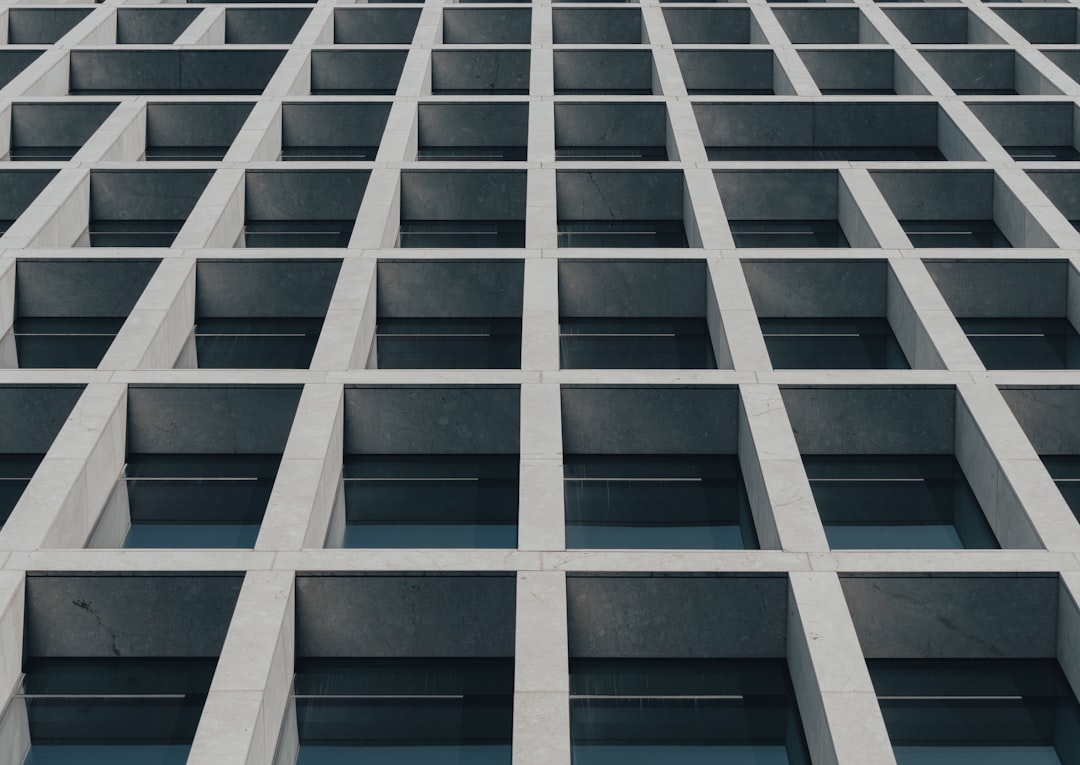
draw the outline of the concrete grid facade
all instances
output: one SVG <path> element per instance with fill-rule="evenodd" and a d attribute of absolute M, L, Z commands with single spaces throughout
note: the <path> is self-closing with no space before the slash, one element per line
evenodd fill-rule
<path fill-rule="evenodd" d="M 0 154 L 65 129 L 37 105 L 115 103 L 68 160 L 21 158 L 0 171 L 11 223 L 0 240 L 0 384 L 6 389 L 74 389 L 70 411 L 57 414 L 28 395 L 4 413 L 3 450 L 45 452 L 0 535 L 0 690 L 15 704 L 25 656 L 220 656 L 187 762 L 197 764 L 289 762 L 288 702 L 297 652 L 376 656 L 512 656 L 514 765 L 570 765 L 569 662 L 576 656 L 786 659 L 813 763 L 895 763 L 866 658 L 1056 658 L 1074 689 L 1080 689 L 1080 527 L 1041 457 L 1080 454 L 1080 378 L 1074 370 L 986 370 L 956 317 L 1056 317 L 1080 325 L 1080 179 L 1074 162 L 1016 160 L 1005 145 L 1080 146 L 1080 41 L 1075 3 L 665 3 L 478 3 L 148 4 L 106 0 L 96 6 L 9 4 L 0 13 L 7 82 L 0 91 Z M 760 550 L 566 549 L 564 453 L 737 454 Z M 516 549 L 342 549 L 342 458 L 350 450 L 363 453 L 495 452 L 519 456 Z M 831 550 L 802 458 L 827 453 L 954 454 L 1001 550 Z M 139 449 L 190 452 L 278 450 L 281 460 L 253 549 L 119 549 L 131 522 L 113 492 L 136 441 Z M 197 369 L 190 339 L 200 305 L 302 299 L 262 269 L 275 262 L 340 262 L 309 369 Z M 572 316 L 704 316 L 717 369 L 562 369 L 559 320 Z M 520 316 L 520 369 L 377 369 L 376 323 L 392 315 Z M 152 263 L 97 369 L 20 369 L 12 326 L 38 300 L 57 315 L 84 315 L 128 277 L 54 270 L 50 264 L 95 261 Z M 911 369 L 772 369 L 760 317 L 884 317 Z M 284 148 L 319 132 L 318 103 L 384 105 L 384 127 L 371 127 L 372 160 L 280 159 Z M 560 222 L 644 219 L 682 221 L 688 247 L 559 247 Z M 401 222 L 479 220 L 523 224 L 524 247 L 400 248 Z M 836 220 L 850 248 L 738 248 L 729 220 Z M 942 160 L 709 159 L 709 147 L 936 146 Z M 346 247 L 242 247 L 247 228 L 263 220 L 353 220 Z M 901 220 L 992 220 L 1012 248 L 915 248 Z M 96 220 L 183 220 L 171 247 L 90 247 Z M 490 142 L 524 127 L 523 160 L 417 159 L 425 145 Z M 618 161 L 556 159 L 557 147 L 620 142 L 663 147 L 667 158 Z M 205 131 L 224 134 L 224 158 L 154 162 L 148 150 Z M 30 732 L 9 712 L 0 735 L 0 763 L 22 763 Z M 250 104 L 240 118 L 165 110 L 164 105 Z M 480 127 L 441 104 L 490 104 Z M 202 609 L 202 587 L 236 608 Z M 444 261 L 465 261 L 463 278 L 440 269 Z"/>

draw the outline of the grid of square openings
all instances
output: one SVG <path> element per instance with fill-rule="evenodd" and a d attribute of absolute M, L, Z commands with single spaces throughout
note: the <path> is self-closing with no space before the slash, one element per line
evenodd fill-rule
<path fill-rule="evenodd" d="M 834 745 L 838 762 L 1078 761 L 1073 579 L 1080 503 L 1080 351 L 1079 38 L 1074 4 L 948 3 L 402 2 L 9 5 L 0 11 L 0 157 L 0 226 L 0 567 L 30 574 L 0 618 L 1 643 L 23 646 L 0 723 L 0 743 L 19 741 L 18 763 L 197 761 L 297 765 L 344 761 L 508 763 L 537 750 L 546 765 L 705 761 L 815 763 Z M 800 636 L 831 641 L 844 626 L 817 617 L 849 616 L 859 643 L 842 655 L 862 686 L 829 687 L 828 658 L 801 655 Z M 881 713 L 875 751 L 844 749 L 844 723 Z M 257 694 L 259 721 L 220 731 Z M 281 639 L 271 670 L 254 679 L 262 645 Z M 229 634 L 251 649 L 252 665 L 228 651 Z M 155 616 L 130 628 L 131 609 Z"/>

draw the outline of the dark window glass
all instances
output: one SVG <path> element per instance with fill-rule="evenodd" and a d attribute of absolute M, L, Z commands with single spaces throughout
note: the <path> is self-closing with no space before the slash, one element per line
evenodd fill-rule
<path fill-rule="evenodd" d="M 528 88 L 499 88 L 491 87 L 469 88 L 458 89 L 456 88 L 440 88 L 436 87 L 432 89 L 432 95 L 485 95 L 489 96 L 494 95 L 528 95 L 529 91 Z"/>
<path fill-rule="evenodd" d="M 217 548 L 249 548 L 254 545 L 280 460 L 280 455 L 192 454 L 142 454 L 129 456 L 124 483 L 116 490 L 126 490 L 132 525 L 123 546 L 129 548 L 183 548 L 194 547 Z"/>
<path fill-rule="evenodd" d="M 281 155 L 282 161 L 374 161 L 378 150 L 378 146 L 284 146 Z"/>
<path fill-rule="evenodd" d="M 572 161 L 666 161 L 668 157 L 666 148 L 662 146 L 576 146 L 572 147 L 556 147 L 556 159 Z"/>
<path fill-rule="evenodd" d="M 21 368 L 96 368 L 125 321 L 124 317 L 85 317 L 73 318 L 32 317 L 16 319 L 14 323 L 14 334 L 18 361 Z"/>
<path fill-rule="evenodd" d="M 739 765 L 807 765 L 810 761 L 787 668 L 782 660 L 745 659 L 731 660 L 653 659 L 571 659 L 571 745 L 574 765 L 611 765 L 677 763 L 681 765 L 710 765 L 720 763 Z"/>
<path fill-rule="evenodd" d="M 775 95 L 773 88 L 691 88 L 687 88 L 688 95 Z M 712 0 L 694 0 L 694 2 L 712 2 Z"/>
<path fill-rule="evenodd" d="M 818 248 L 849 247 L 848 241 L 838 222 L 834 220 L 729 220 L 730 229 L 737 247 L 776 248 Z"/>
<path fill-rule="evenodd" d="M 1013 159 L 1019 161 L 1073 161 L 1080 160 L 1080 153 L 1072 146 L 1067 145 L 1061 146 L 1023 146 L 1016 145 L 1004 147 Z"/>
<path fill-rule="evenodd" d="M 653 95 L 652 88 L 619 88 L 610 87 L 588 88 L 556 88 L 556 95 Z"/>
<path fill-rule="evenodd" d="M 803 461 L 830 546 L 835 549 L 928 549 L 997 548 L 998 544 L 962 471 L 952 455 L 804 455 Z"/>
<path fill-rule="evenodd" d="M 432 548 L 488 548 L 517 547 L 518 455 L 347 455 L 344 467 L 344 487 L 346 511 L 345 547 Z"/>
<path fill-rule="evenodd" d="M 184 220 L 91 220 L 89 227 L 89 239 L 92 247 L 169 247 L 182 227 Z"/>
<path fill-rule="evenodd" d="M 869 659 L 867 663 L 898 765 L 1016 765 L 1056 765 L 1080 762 L 1080 707 L 1055 659 L 933 659 L 929 660 Z"/>
<path fill-rule="evenodd" d="M 1045 455 L 1041 457 L 1044 465 L 1050 474 L 1059 490 L 1076 517 L 1080 520 L 1080 456 L 1072 455 Z"/>
<path fill-rule="evenodd" d="M 959 318 L 959 322 L 986 369 L 1080 369 L 1080 337 L 1066 318 Z"/>
<path fill-rule="evenodd" d="M 737 459 L 733 456 L 565 455 L 564 460 L 564 491 L 566 515 L 566 544 L 568 548 L 739 549 L 756 549 L 758 544 Z"/>
<path fill-rule="evenodd" d="M 244 238 L 245 246 L 249 248 L 323 248 L 347 246 L 355 224 L 354 220 L 313 220 L 309 221 L 289 220 L 271 221 L 250 221 L 245 224 Z"/>
<path fill-rule="evenodd" d="M 308 368 L 313 355 L 323 322 L 322 318 L 200 318 L 194 328 L 198 368 Z"/>
<path fill-rule="evenodd" d="M 638 248 L 671 247 L 686 248 L 688 244 L 683 222 L 679 220 L 606 221 L 600 220 L 590 221 L 559 221 L 558 226 L 558 247 L 593 247 Z"/>
<path fill-rule="evenodd" d="M 51 659 L 35 658 L 27 661 L 21 692 L 13 699 L 12 706 L 24 705 L 28 718 L 31 746 L 24 765 L 181 765 L 186 761 L 214 671 L 217 659 Z"/>
<path fill-rule="evenodd" d="M 391 88 L 323 88 L 311 87 L 311 95 L 360 95 L 364 96 L 393 95 L 396 93 L 396 87 Z"/>
<path fill-rule="evenodd" d="M 560 355 L 562 368 L 573 369 L 715 369 L 716 363 L 705 318 L 561 318 L 560 323 Z"/>
<path fill-rule="evenodd" d="M 0 526 L 6 522 L 44 456 L 40 454 L 17 454 L 8 453 L 0 455 Z"/>
<path fill-rule="evenodd" d="M 511 758 L 513 659 L 304 659 L 297 662 L 294 695 L 299 737 L 298 765 L 339 765 L 366 761 L 383 765 L 439 765 L 445 763 L 467 763 L 471 765 L 510 765 Z"/>
<path fill-rule="evenodd" d="M 450 220 L 444 221 L 403 221 L 400 225 L 398 247 L 403 248 L 470 248 L 523 247 L 525 242 L 525 221 L 507 220 L 467 221 Z"/>
<path fill-rule="evenodd" d="M 820 88 L 821 95 L 896 95 L 895 89 L 887 87 L 885 88 Z M 797 0 L 801 2 L 808 2 L 811 0 Z M 779 1 L 777 0 L 768 0 L 771 1 Z"/>
<path fill-rule="evenodd" d="M 799 319 L 777 318 L 763 318 L 759 320 L 772 365 L 775 369 L 909 369 L 907 361 L 885 318 L 807 318 Z"/>
<path fill-rule="evenodd" d="M 920 221 L 908 220 L 899 222 L 915 248 L 1005 248 L 1013 246 L 992 220 L 960 220 Z"/>
<path fill-rule="evenodd" d="M 229 146 L 147 146 L 144 158 L 148 161 L 220 161 L 228 151 Z"/>
<path fill-rule="evenodd" d="M 59 146 L 37 147 L 26 147 L 12 146 L 8 155 L 11 161 L 66 161 L 71 159 L 81 146 Z"/>
<path fill-rule="evenodd" d="M 417 159 L 423 161 L 524 161 L 527 157 L 527 148 L 523 146 L 444 146 L 432 147 L 420 147 Z"/>
<path fill-rule="evenodd" d="M 941 161 L 945 159 L 936 146 L 860 147 L 798 147 L 746 146 L 730 147 L 720 146 L 707 148 L 708 159 L 716 161 Z"/>
<path fill-rule="evenodd" d="M 517 318 L 471 318 L 380 319 L 376 329 L 378 368 L 440 369 L 453 368 L 516 368 L 520 367 L 521 320 Z"/>

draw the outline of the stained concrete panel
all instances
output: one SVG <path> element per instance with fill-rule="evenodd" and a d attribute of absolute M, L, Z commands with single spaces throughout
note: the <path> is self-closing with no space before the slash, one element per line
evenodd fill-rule
<path fill-rule="evenodd" d="M 526 198 L 526 173 L 522 171 L 493 171 L 472 170 L 468 171 L 402 171 L 400 183 L 401 220 L 523 220 L 525 216 Z"/>
<path fill-rule="evenodd" d="M 930 575 L 890 576 L 841 576 L 841 583 L 864 655 L 869 658 L 1052 658 L 1056 656 L 1056 629 L 1059 582 L 1057 575 L 934 576 Z"/>
<path fill-rule="evenodd" d="M 377 314 L 383 318 L 510 317 L 521 317 L 522 311 L 524 264 L 519 260 L 454 260 L 417 260 L 391 261 L 381 260 L 377 266 Z"/>
<path fill-rule="evenodd" d="M 86 102 L 80 103 L 40 102 L 36 103 L 16 103 L 12 105 L 11 120 L 11 142 L 13 146 L 23 148 L 61 146 L 81 146 L 116 108 L 116 102 Z"/>
<path fill-rule="evenodd" d="M 245 218 L 252 221 L 269 220 L 350 220 L 355 218 L 370 176 L 370 171 L 342 170 L 248 170 L 245 175 Z"/>
<path fill-rule="evenodd" d="M 59 8 L 9 8 L 7 21 L 8 33 L 7 43 L 14 45 L 48 45 L 56 42 L 81 21 L 94 9 L 85 7 Z"/>
<path fill-rule="evenodd" d="M 127 453 L 162 454 L 278 454 L 283 451 L 301 393 L 301 388 L 293 386 L 131 386 L 128 391 Z"/>
<path fill-rule="evenodd" d="M 301 657 L 513 657 L 516 601 L 516 578 L 512 575 L 429 574 L 425 575 L 388 575 L 298 576 L 296 580 L 296 656 Z"/>
<path fill-rule="evenodd" d="M 182 102 L 172 103 L 150 102 L 146 108 L 146 136 L 148 145 L 172 147 L 187 146 L 230 146 L 255 105 L 251 102 L 230 103 L 226 102 Z"/>
<path fill-rule="evenodd" d="M 1072 388 L 1002 388 L 1001 393 L 1036 451 L 1040 455 L 1080 455 L 1080 389 Z"/>
<path fill-rule="evenodd" d="M 56 170 L 6 170 L 0 172 L 0 220 L 12 221 L 19 217 L 56 175 Z"/>
<path fill-rule="evenodd" d="M 33 453 L 42 454 L 46 452 L 84 390 L 82 385 L 56 386 L 28 386 L 6 385 L 0 387 L 0 453 L 19 454 Z"/>
<path fill-rule="evenodd" d="M 26 654 L 33 657 L 101 657 L 105 658 L 214 657 L 220 652 L 243 580 L 242 575 L 198 573 L 190 575 L 148 574 L 28 575 L 26 585 Z"/>
<path fill-rule="evenodd" d="M 787 576 L 667 576 L 567 575 L 568 634 L 570 658 L 781 658 L 786 654 Z"/>
<path fill-rule="evenodd" d="M 558 267 L 558 306 L 560 316 L 567 318 L 590 317 L 704 317 L 706 306 L 706 265 L 704 261 L 660 260 L 606 260 L 560 260 Z"/>
<path fill-rule="evenodd" d="M 956 316 L 969 318 L 984 317 L 1064 317 L 1067 313 L 1067 291 L 1069 264 L 1066 260 L 982 261 L 935 261 L 926 261 L 926 267 L 950 309 Z"/>
<path fill-rule="evenodd" d="M 733 220 L 779 220 L 814 219 L 835 220 L 837 216 L 839 177 L 836 171 L 716 171 L 714 177 L 726 215 Z"/>
<path fill-rule="evenodd" d="M 90 177 L 90 218 L 98 220 L 185 220 L 213 175 L 213 170 L 119 170 L 103 169 L 92 171 Z"/>
<path fill-rule="evenodd" d="M 200 260 L 196 267 L 196 315 L 202 318 L 247 316 L 268 317 L 322 317 L 326 313 L 341 265 L 341 260 L 297 260 L 275 259 L 261 261 L 247 260 Z"/>
<path fill-rule="evenodd" d="M 883 260 L 857 260 L 769 261 L 743 261 L 742 266 L 757 315 L 763 317 L 882 317 L 886 315 L 888 275 L 888 263 Z"/>
<path fill-rule="evenodd" d="M 520 393 L 518 387 L 469 387 L 412 386 L 395 388 L 361 387 L 345 388 L 344 448 L 346 453 L 397 454 L 516 454 L 519 448 Z"/>
<path fill-rule="evenodd" d="M 528 142 L 529 107 L 527 103 L 481 103 L 435 102 L 418 105 L 418 142 L 420 147 L 447 147 L 526 146 Z"/>
<path fill-rule="evenodd" d="M 56 260 L 20 259 L 16 265 L 16 315 L 22 317 L 125 317 L 131 311 L 158 266 L 159 260 L 128 259 L 120 260 L 85 260 L 63 259 Z"/>
<path fill-rule="evenodd" d="M 70 57 L 70 87 L 73 92 L 177 93 L 185 91 L 195 93 L 259 93 L 265 88 L 284 56 L 284 50 L 268 49 L 226 50 L 172 49 L 125 50 L 115 49 L 71 50 Z"/>
<path fill-rule="evenodd" d="M 737 450 L 739 393 L 735 388 L 705 387 L 621 387 L 565 387 L 561 390 L 563 451 L 568 454 L 734 454 Z"/>
<path fill-rule="evenodd" d="M 682 171 L 619 171 L 615 170 L 575 171 L 566 170 L 557 172 L 556 192 L 557 198 L 557 213 L 560 220 L 679 220 L 683 218 L 684 183 Z"/>
<path fill-rule="evenodd" d="M 954 446 L 955 393 L 952 387 L 891 388 L 887 387 L 783 387 L 781 391 L 800 453 L 805 455 L 820 454 L 952 454 Z"/>
<path fill-rule="evenodd" d="M 116 12 L 116 35 L 118 44 L 172 44 L 189 25 L 199 16 L 203 9 L 186 7 L 156 7 L 154 8 L 118 8 Z"/>

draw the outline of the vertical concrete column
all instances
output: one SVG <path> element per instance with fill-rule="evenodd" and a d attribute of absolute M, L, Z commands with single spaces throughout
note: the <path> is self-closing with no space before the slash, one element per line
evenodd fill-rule
<path fill-rule="evenodd" d="M 740 463 L 761 548 L 806 552 L 821 552 L 830 550 L 779 389 L 776 385 L 764 384 L 740 385 L 740 398 L 738 444 Z"/>
<path fill-rule="evenodd" d="M 888 300 L 890 322 L 899 339 L 902 331 L 908 345 L 902 345 L 913 368 L 944 368 L 954 371 L 984 371 L 984 367 L 933 281 L 923 262 L 913 258 L 890 260 L 890 276 Z M 915 326 L 908 331 L 900 321 L 908 306 L 914 309 Z M 910 353 L 913 342 L 915 353 Z"/>
<path fill-rule="evenodd" d="M 161 262 L 99 366 L 104 369 L 168 369 L 172 368 L 192 333 L 195 317 L 196 262 L 192 258 L 167 258 Z"/>
<path fill-rule="evenodd" d="M 235 246 L 242 233 L 245 220 L 245 170 L 238 168 L 219 168 L 210 180 L 172 244 L 173 249 L 228 248 Z"/>
<path fill-rule="evenodd" d="M 311 370 L 344 370 L 364 367 L 374 344 L 377 315 L 376 291 L 377 281 L 376 263 L 372 259 L 346 258 L 343 262 L 310 366 Z"/>
<path fill-rule="evenodd" d="M 313 9 L 304 22 L 293 41 L 293 46 L 313 47 L 312 46 L 332 45 L 334 41 L 334 5 L 325 3 L 319 3 Z"/>
<path fill-rule="evenodd" d="M 753 15 L 753 19 L 764 38 L 766 43 L 772 46 L 776 60 L 786 76 L 787 83 L 778 74 L 774 74 L 774 86 L 778 95 L 821 96 L 820 91 L 802 60 L 792 45 L 786 33 L 770 7 L 764 3 L 758 4 L 750 5 Z M 793 89 L 788 93 L 783 87 L 788 84 Z"/>
<path fill-rule="evenodd" d="M 684 171 L 684 214 L 687 238 L 691 247 L 699 247 L 715 250 L 736 248 L 712 171 L 706 168 L 688 167 Z"/>
<path fill-rule="evenodd" d="M 67 168 L 60 171 L 0 239 L 0 248 L 14 249 L 25 248 L 64 248 L 74 246 L 86 233 L 89 223 L 90 177 L 88 169 Z"/>
<path fill-rule="evenodd" d="M 125 463 L 126 423 L 126 385 L 95 383 L 88 385 L 51 446 L 0 533 L 0 550 L 36 550 L 41 548 L 84 547 Z"/>
<path fill-rule="evenodd" d="M 687 93 L 680 68 L 671 41 L 661 7 L 657 4 L 643 2 L 641 6 L 643 33 L 645 40 L 652 48 L 654 68 L 654 94 L 663 95 L 669 98 L 685 98 Z"/>
<path fill-rule="evenodd" d="M 570 747 L 569 692 L 566 585 L 564 572 L 530 571 L 517 574 L 515 661 L 515 679 L 512 765 L 569 765 L 571 761 Z"/>
<path fill-rule="evenodd" d="M 273 761 L 281 723 L 289 700 L 295 661 L 295 614 L 294 571 L 249 571 L 245 577 L 187 761 L 188 765 L 270 765 Z"/>
<path fill-rule="evenodd" d="M 1057 659 L 1075 695 L 1080 696 L 1080 606 L 1080 572 L 1063 572 L 1060 577 L 1057 617 Z"/>
<path fill-rule="evenodd" d="M 0 718 L 0 763 L 22 763 L 25 759 L 30 746 L 29 724 L 24 703 L 10 698 L 18 689 L 18 683 L 22 672 L 25 614 L 25 573 L 21 571 L 1 571 L 0 576 L 0 674 L 0 707 L 6 710 Z"/>
<path fill-rule="evenodd" d="M 44 52 L 0 90 L 0 102 L 21 96 L 37 96 L 46 97 L 67 95 L 69 91 L 70 59 L 68 49 L 53 47 Z"/>
<path fill-rule="evenodd" d="M 307 384 L 302 394 L 255 545 L 255 550 L 298 550 L 305 547 L 322 547 L 331 523 L 331 516 L 340 486 L 343 460 L 343 386 L 336 384 Z"/>
<path fill-rule="evenodd" d="M 521 369 L 526 370 L 556 370 L 560 367 L 559 349 L 558 264 L 557 259 L 537 258 L 527 258 L 524 264 L 524 291 L 522 319 Z"/>
<path fill-rule="evenodd" d="M 787 659 L 812 761 L 816 765 L 895 765 L 895 759 L 877 699 L 837 575 L 831 572 L 792 572 L 789 577 L 787 636 Z"/>
<path fill-rule="evenodd" d="M 532 13 L 529 91 L 532 96 L 544 98 L 554 96 L 553 43 L 553 30 L 552 9 L 550 3 L 533 5 Z M 529 139 L 530 148 L 535 139 L 530 132 Z M 534 100 L 531 104 L 534 108 L 538 102 Z"/>
<path fill-rule="evenodd" d="M 890 326 L 912 369 L 945 369 L 945 364 L 931 339 L 920 315 L 912 301 L 912 297 L 902 286 L 901 276 L 912 268 L 909 264 L 914 263 L 915 268 L 924 270 L 921 263 L 902 258 L 894 257 L 889 259 L 889 269 L 887 277 L 886 302 L 886 315 Z"/>
<path fill-rule="evenodd" d="M 418 150 L 418 102 L 411 100 L 406 101 L 393 101 L 375 161 L 380 164 L 408 161 L 415 161 Z"/>
<path fill-rule="evenodd" d="M 227 163 L 270 162 L 275 161 L 280 157 L 282 146 L 282 105 L 276 101 L 259 101 L 255 105 L 223 159 Z"/>
<path fill-rule="evenodd" d="M 1030 177 L 1022 170 L 1016 167 L 1004 167 L 995 171 L 993 210 L 994 219 L 1015 247 L 1034 247 L 1080 249 L 1080 234 Z"/>
<path fill-rule="evenodd" d="M 0 157 L 6 156 L 10 152 L 11 146 L 12 122 L 12 107 L 11 103 L 0 104 Z"/>
<path fill-rule="evenodd" d="M 1080 327 L 1080 255 L 1072 255 L 1070 259 L 1070 265 L 1067 278 L 1067 317 L 1074 328 Z M 0 295 L 6 294 L 0 291 Z"/>
<path fill-rule="evenodd" d="M 285 55 L 263 93 L 263 97 L 274 98 L 281 98 L 291 96 L 305 96 L 310 94 L 311 86 L 311 49 L 293 47 L 288 50 Z"/>
<path fill-rule="evenodd" d="M 117 32 L 116 9 L 104 6 L 98 8 L 77 24 L 54 44 L 58 47 L 70 47 L 78 45 L 87 46 L 111 46 L 117 43 Z"/>
<path fill-rule="evenodd" d="M 838 218 L 844 231 L 853 247 L 900 249 L 911 249 L 911 244 L 884 197 L 865 168 L 840 168 L 839 174 Z"/>
<path fill-rule="evenodd" d="M 16 294 L 16 262 L 14 258 L 5 257 L 0 260 L 0 369 L 10 369 L 18 367 L 17 354 L 13 330 Z"/>
<path fill-rule="evenodd" d="M 1002 548 L 1041 548 L 1057 551 L 1076 550 L 1080 544 L 1080 529 L 1071 511 L 996 386 L 989 384 L 959 384 L 955 420 L 955 454 Z"/>
<path fill-rule="evenodd" d="M 751 296 L 739 261 L 732 259 L 711 258 L 708 262 L 709 281 L 707 287 L 706 318 L 718 366 L 743 371 L 770 370 L 771 365 Z"/>
<path fill-rule="evenodd" d="M 389 248 L 394 246 L 400 225 L 400 169 L 387 167 L 377 167 L 371 172 L 348 247 L 352 249 L 370 249 Z"/>
<path fill-rule="evenodd" d="M 553 167 L 533 167 L 528 169 L 525 219 L 526 231 L 526 249 L 555 249 L 558 245 L 558 225 L 557 174 Z"/>
<path fill-rule="evenodd" d="M 429 0 L 424 4 L 414 35 L 413 40 L 404 65 L 396 93 L 397 97 L 413 97 L 431 94 L 432 70 L 430 49 L 441 42 L 442 18 L 443 1 Z"/>
<path fill-rule="evenodd" d="M 176 46 L 225 45 L 225 22 L 226 9 L 222 7 L 209 7 L 204 9 L 172 44 Z"/>
<path fill-rule="evenodd" d="M 123 101 L 110 115 L 72 158 L 72 162 L 86 164 L 100 162 L 138 162 L 145 152 L 146 140 L 146 102 L 136 101 Z"/>
<path fill-rule="evenodd" d="M 565 532 L 563 496 L 562 432 L 560 387 L 556 384 L 530 384 L 521 385 L 520 446 L 520 473 L 518 535 L 518 547 L 522 550 L 565 550 Z"/>

